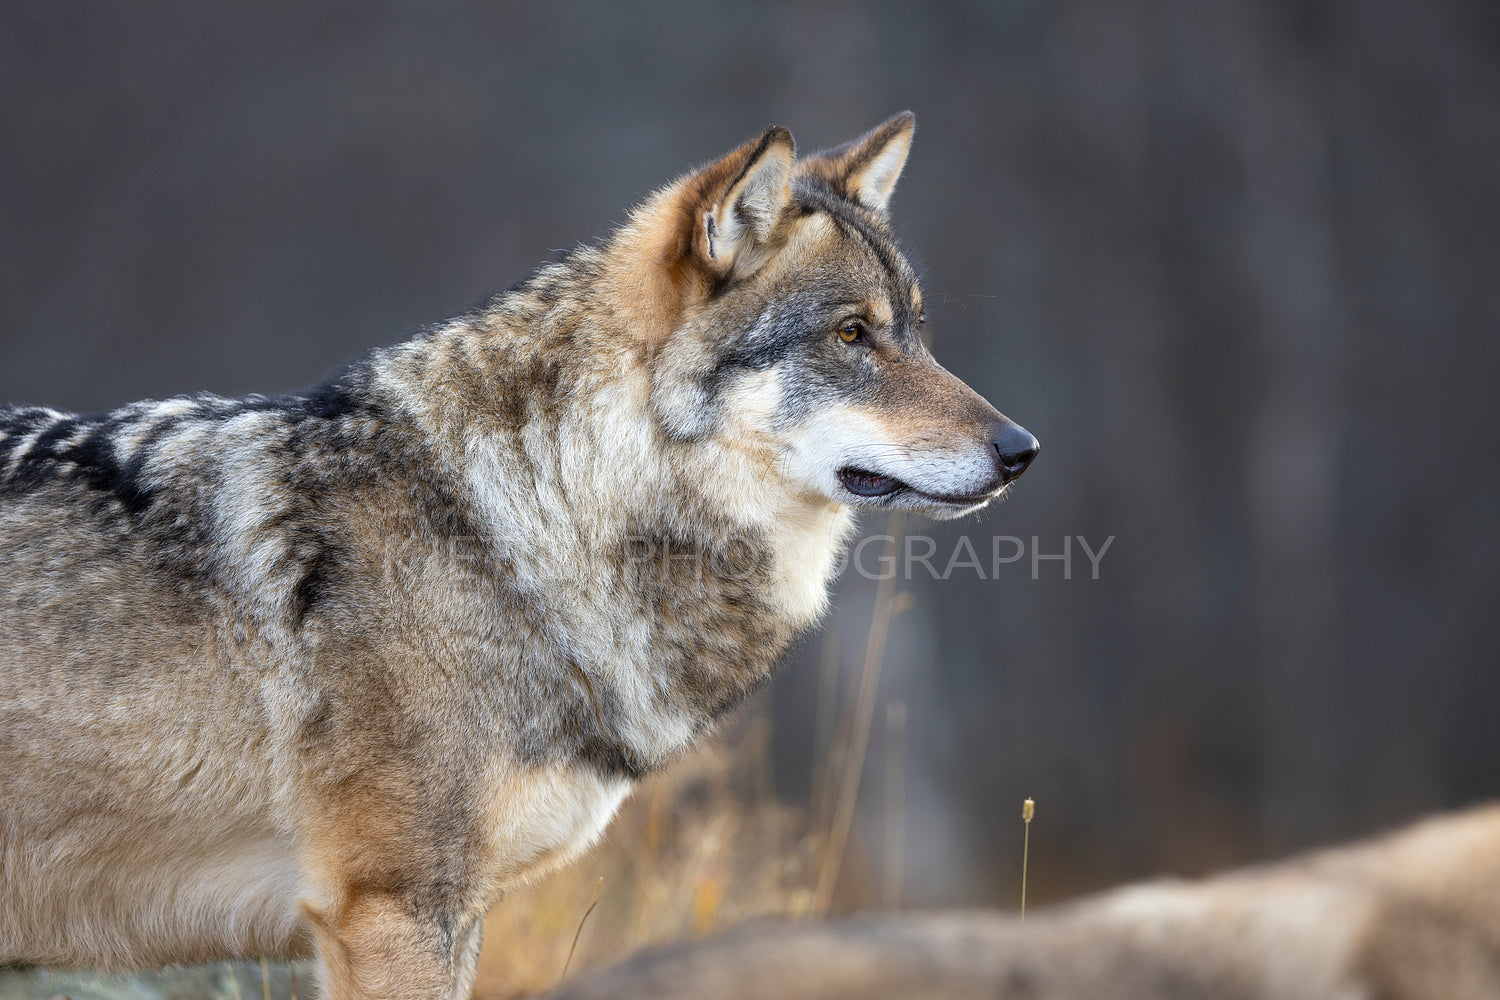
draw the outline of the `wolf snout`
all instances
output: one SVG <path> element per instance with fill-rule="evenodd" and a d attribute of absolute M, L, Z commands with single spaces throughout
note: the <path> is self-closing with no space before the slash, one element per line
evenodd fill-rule
<path fill-rule="evenodd" d="M 1002 420 L 992 427 L 989 443 L 995 457 L 1000 478 L 1007 484 L 1019 477 L 1031 463 L 1039 451 L 1039 443 L 1036 438 L 1022 427 L 1008 420 Z"/>

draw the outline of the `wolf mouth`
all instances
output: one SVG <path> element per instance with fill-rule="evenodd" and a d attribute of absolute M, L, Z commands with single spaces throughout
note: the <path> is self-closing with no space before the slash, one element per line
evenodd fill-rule
<path fill-rule="evenodd" d="M 893 477 L 857 468 L 847 467 L 839 470 L 838 477 L 844 488 L 854 495 L 873 499 L 891 496 L 904 491 L 922 499 L 946 505 L 967 506 L 983 503 L 993 498 L 1003 486 L 971 494 L 942 494 L 926 492 Z"/>

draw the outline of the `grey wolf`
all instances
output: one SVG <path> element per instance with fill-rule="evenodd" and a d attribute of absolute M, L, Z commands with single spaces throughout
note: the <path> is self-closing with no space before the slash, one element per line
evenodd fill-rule
<path fill-rule="evenodd" d="M 465 997 L 473 979 L 484 913 L 507 887 L 562 863 L 598 838 L 624 795 L 767 678 L 791 640 L 816 622 L 856 511 L 904 508 L 947 519 L 998 498 L 1036 455 L 1036 441 L 936 363 L 919 333 L 924 312 L 917 278 L 891 236 L 887 206 L 906 159 L 915 119 L 903 113 L 849 144 L 797 161 L 791 134 L 779 127 L 655 192 L 603 241 L 577 249 L 468 313 L 366 357 L 306 394 L 236 399 L 194 395 L 84 417 L 35 407 L 0 410 L 0 963 L 121 967 L 314 953 L 332 999 Z"/>
<path fill-rule="evenodd" d="M 559 1000 L 686 1000 L 690 998 L 816 1000 L 1074 1000 L 1097 997 L 1115 1000 L 1492 1000 L 1500 990 L 1500 810 L 1500 805 L 1429 819 L 1391 835 L 1195 881 L 1169 880 L 1141 883 L 1030 916 L 1023 925 L 1014 916 L 979 912 L 867 917 L 819 925 L 745 926 L 710 942 L 671 947 L 577 981 Z"/>

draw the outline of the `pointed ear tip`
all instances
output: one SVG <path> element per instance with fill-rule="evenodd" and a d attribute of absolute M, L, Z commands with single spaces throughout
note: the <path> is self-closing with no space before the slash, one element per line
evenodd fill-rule
<path fill-rule="evenodd" d="M 795 155 L 795 141 L 789 129 L 780 125 L 771 125 L 763 133 L 761 139 L 762 144 L 767 148 L 774 146 L 783 146 Z"/>
<path fill-rule="evenodd" d="M 892 116 L 888 121 L 888 125 L 906 132 L 912 132 L 915 127 L 916 117 L 913 111 L 909 110 L 904 110 Z"/>

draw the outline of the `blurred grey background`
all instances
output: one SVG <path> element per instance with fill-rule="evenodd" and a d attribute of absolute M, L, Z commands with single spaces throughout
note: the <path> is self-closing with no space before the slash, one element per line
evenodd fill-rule
<path fill-rule="evenodd" d="M 1041 900 L 1152 872 L 1191 873 L 1353 835 L 1423 812 L 1500 794 L 1500 364 L 1500 5 L 1452 0 L 1061 2 L 807 4 L 166 3 L 9 3 L 0 8 L 0 398 L 90 410 L 202 388 L 230 394 L 305 386 L 363 349 L 458 311 L 559 249 L 601 233 L 652 187 L 779 122 L 807 149 L 836 143 L 909 106 L 919 132 L 893 211 L 924 280 L 939 358 L 1042 440 L 1043 453 L 1010 502 L 967 523 L 907 526 L 933 538 L 940 570 L 965 534 L 986 566 L 936 580 L 916 564 L 912 608 L 893 623 L 881 696 L 908 704 L 906 897 L 916 903 L 1012 902 L 1018 878 L 1021 798 L 1036 797 L 1031 893 Z M 790 802 L 808 795 L 824 638 L 811 637 L 772 691 L 778 791 Z M 884 713 L 879 711 L 851 869 L 878 872 L 884 837 Z M 846 683 L 860 665 L 875 584 L 848 573 L 829 632 Z M 994 535 L 1023 538 L 1027 556 L 990 572 Z M 1059 562 L 1029 563 L 1032 536 L 1052 555 L 1072 536 L 1072 580 Z M 1077 538 L 1110 545 L 1094 580 Z"/>

